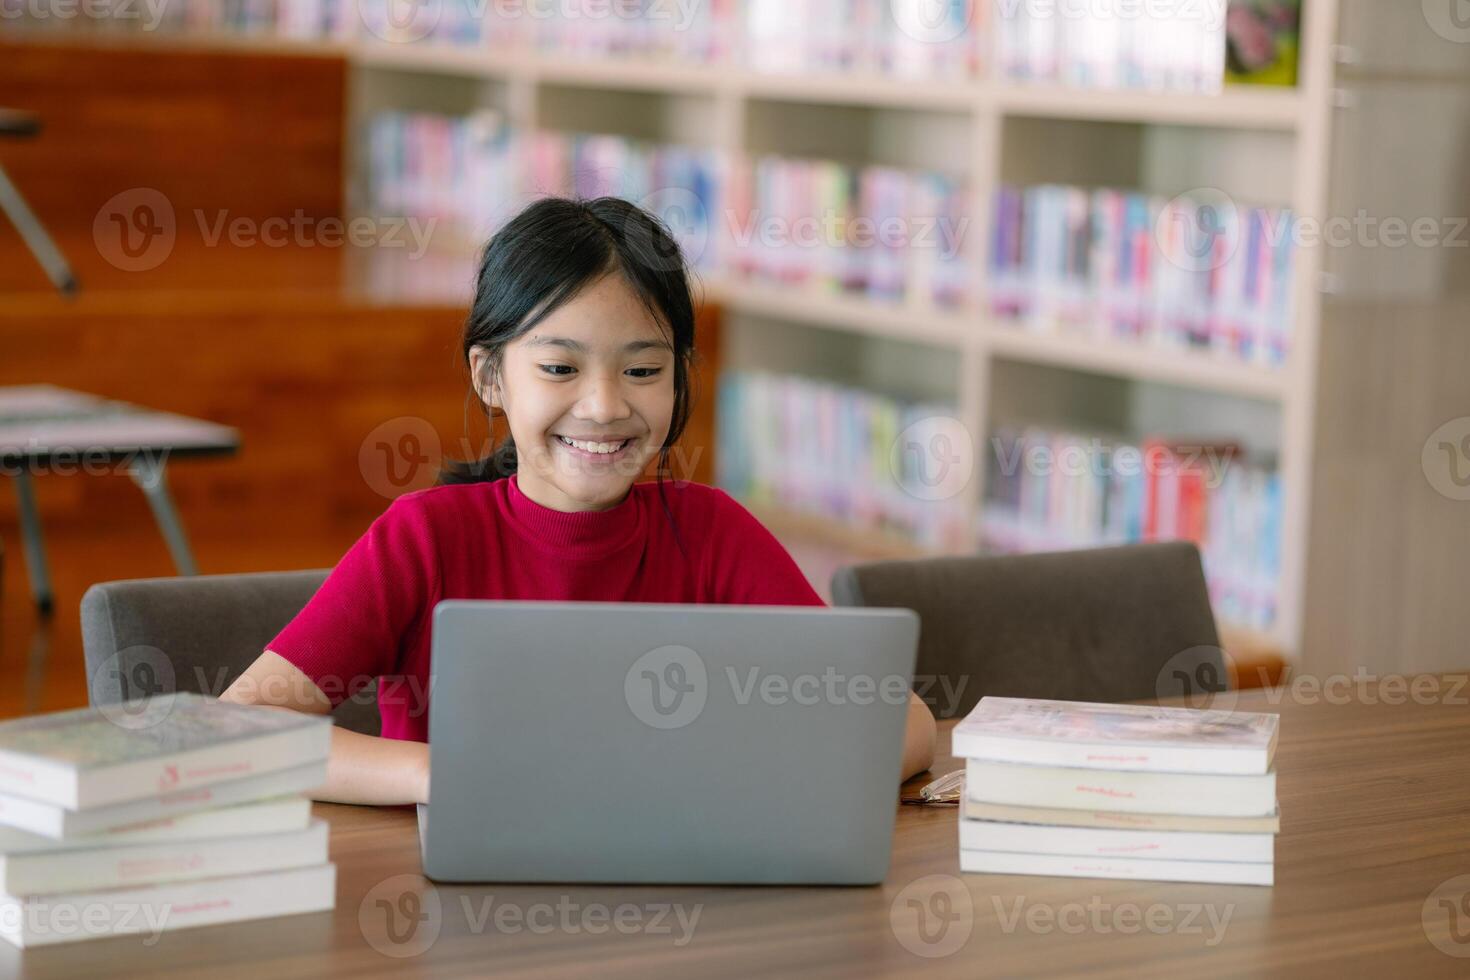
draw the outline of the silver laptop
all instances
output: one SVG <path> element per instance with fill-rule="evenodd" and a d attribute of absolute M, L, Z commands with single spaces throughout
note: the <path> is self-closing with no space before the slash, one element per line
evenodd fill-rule
<path fill-rule="evenodd" d="M 444 600 L 434 609 L 430 698 L 430 803 L 418 809 L 424 875 L 445 882 L 516 882 L 869 884 L 882 881 L 888 869 L 919 620 L 912 610 L 716 605 L 529 602 Z"/>

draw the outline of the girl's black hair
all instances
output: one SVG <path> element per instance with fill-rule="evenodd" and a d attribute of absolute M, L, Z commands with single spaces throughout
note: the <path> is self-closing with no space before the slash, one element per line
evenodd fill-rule
<path fill-rule="evenodd" d="M 674 403 L 670 429 L 658 456 L 657 481 L 665 512 L 669 513 L 663 485 L 671 451 L 686 427 L 692 407 L 691 381 L 695 359 L 695 313 L 685 259 L 677 242 L 660 219 L 627 200 L 608 196 L 585 201 L 549 196 L 526 207 L 498 231 L 485 246 L 480 259 L 474 298 L 462 334 L 459 354 L 468 370 L 473 347 L 487 349 L 486 374 L 492 378 L 500 369 L 506 344 L 525 334 L 585 288 L 609 274 L 619 274 L 664 329 L 674 351 Z M 512 435 L 488 456 L 466 461 L 447 459 L 438 479 L 440 484 L 488 482 L 508 477 L 517 471 L 517 454 Z M 472 378 L 465 403 L 480 397 Z"/>

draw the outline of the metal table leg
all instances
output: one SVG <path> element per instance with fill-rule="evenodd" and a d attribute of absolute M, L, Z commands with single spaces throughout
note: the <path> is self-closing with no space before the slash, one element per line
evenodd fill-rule
<path fill-rule="evenodd" d="M 51 583 L 43 545 L 41 527 L 30 475 L 23 463 L 14 473 L 19 505 L 24 555 L 35 603 L 43 617 L 51 614 L 54 604 Z"/>
<path fill-rule="evenodd" d="M 8 216 L 29 249 L 39 262 L 57 289 L 65 295 L 73 295 L 78 291 L 77 281 L 68 263 L 9 178 L 4 169 L 0 166 L 0 213 Z"/>
<path fill-rule="evenodd" d="M 181 524 L 178 518 L 166 486 L 165 477 L 165 460 L 140 455 L 128 467 L 129 475 L 144 493 L 167 544 L 179 574 L 187 576 L 197 575 L 198 571 Z"/>

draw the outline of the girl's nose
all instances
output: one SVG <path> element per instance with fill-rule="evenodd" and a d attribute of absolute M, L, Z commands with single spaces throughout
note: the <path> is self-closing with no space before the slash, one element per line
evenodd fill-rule
<path fill-rule="evenodd" d="M 600 378 L 590 380 L 588 389 L 584 392 L 579 402 L 577 414 L 581 417 L 600 424 L 605 424 L 631 415 L 631 410 L 618 382 L 611 379 Z"/>

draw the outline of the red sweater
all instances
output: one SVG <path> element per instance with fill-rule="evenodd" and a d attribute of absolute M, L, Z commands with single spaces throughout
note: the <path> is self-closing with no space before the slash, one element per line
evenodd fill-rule
<path fill-rule="evenodd" d="M 433 608 L 442 599 L 474 599 L 807 605 L 824 604 L 782 546 L 744 507 L 720 489 L 693 483 L 663 486 L 685 553 L 681 553 L 654 482 L 636 483 L 622 503 L 603 511 L 568 513 L 541 506 L 521 493 L 515 476 L 493 482 L 428 488 L 398 497 L 343 557 L 310 602 L 267 646 L 310 676 L 335 707 L 376 677 L 383 737 L 428 742 L 430 631 Z"/>

